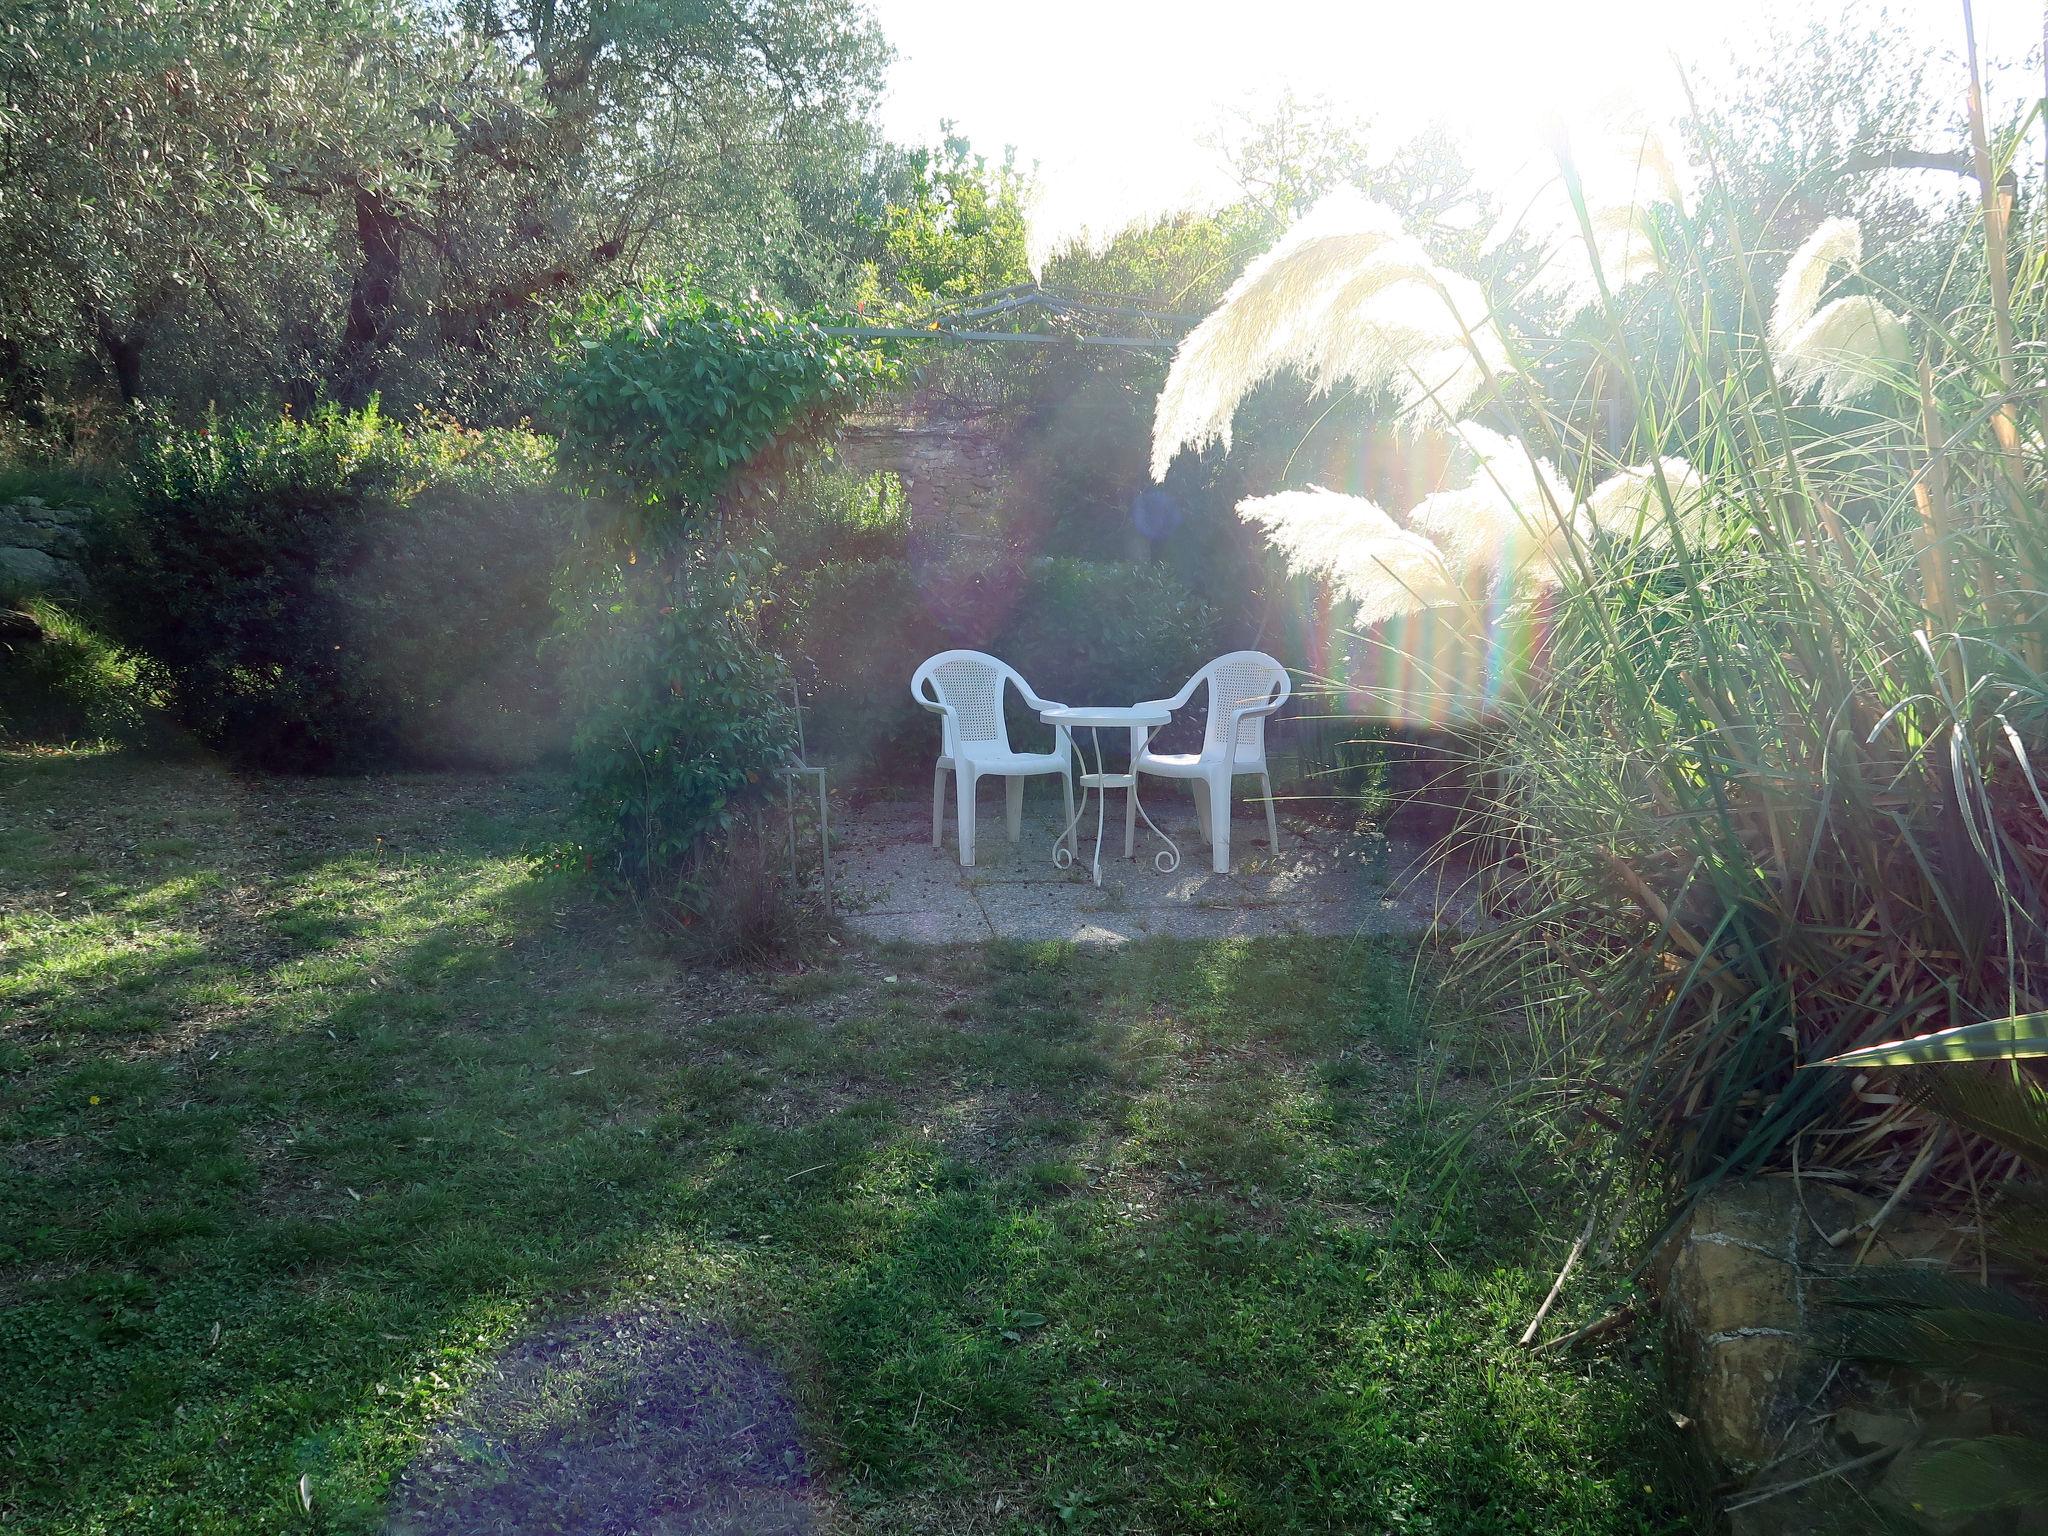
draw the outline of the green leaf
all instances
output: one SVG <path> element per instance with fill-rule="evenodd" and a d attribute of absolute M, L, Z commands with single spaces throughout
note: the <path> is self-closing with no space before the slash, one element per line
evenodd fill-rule
<path fill-rule="evenodd" d="M 2009 1509 L 2038 1509 L 2048 1504 L 2048 1444 L 2019 1436 L 1995 1436 L 1981 1439 L 1944 1442 L 1919 1453 L 1901 1469 L 1898 1487 L 1914 1506 L 1942 1515 L 1962 1515 Z"/>
<path fill-rule="evenodd" d="M 1839 1067 L 1889 1066 L 2024 1059 L 2048 1056 L 2048 1011 L 1992 1020 L 1901 1040 L 1880 1043 L 1833 1056 L 1809 1065 Z"/>

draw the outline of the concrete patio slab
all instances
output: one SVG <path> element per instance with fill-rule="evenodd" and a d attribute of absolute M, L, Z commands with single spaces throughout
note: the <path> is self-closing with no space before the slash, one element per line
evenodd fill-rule
<path fill-rule="evenodd" d="M 1280 852 L 1267 849 L 1262 815 L 1233 817 L 1233 871 L 1220 875 L 1209 868 L 1209 851 L 1184 803 L 1170 802 L 1160 824 L 1179 846 L 1182 862 L 1174 872 L 1158 872 L 1152 857 L 1164 844 L 1140 824 L 1135 859 L 1123 859 L 1120 802 L 1113 802 L 1103 841 L 1103 886 L 1088 878 L 1094 827 L 1090 808 L 1078 867 L 1062 872 L 1051 863 L 1055 838 L 1063 822 L 1057 800 L 1028 802 L 1020 843 L 1006 841 L 999 800 L 979 823 L 975 867 L 960 866 L 951 826 L 942 849 L 931 847 L 929 803 L 908 798 L 871 800 L 842 815 L 834 827 L 839 901 L 853 930 L 876 939 L 938 944 L 977 942 L 992 938 L 1118 945 L 1157 935 L 1207 939 L 1304 933 L 1332 935 L 1421 932 L 1439 924 L 1464 925 L 1472 921 L 1468 905 L 1441 897 L 1433 881 L 1400 878 L 1419 864 L 1425 850 L 1373 833 L 1354 833 L 1283 816 Z"/>

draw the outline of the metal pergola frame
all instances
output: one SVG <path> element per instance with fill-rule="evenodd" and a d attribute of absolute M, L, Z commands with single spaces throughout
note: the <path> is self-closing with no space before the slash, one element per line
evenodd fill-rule
<path fill-rule="evenodd" d="M 960 307 L 939 312 L 922 325 L 825 327 L 826 334 L 854 339 L 944 340 L 1035 345 L 1061 344 L 1164 351 L 1173 351 L 1186 329 L 1199 322 L 1202 316 L 1102 300 L 1081 291 L 1053 292 L 1034 281 L 1014 285 L 975 297 Z M 1034 311 L 1091 325 L 1099 318 L 1143 318 L 1176 329 L 1173 335 L 1144 336 L 1043 331 L 1009 331 L 978 328 L 976 323 Z"/>

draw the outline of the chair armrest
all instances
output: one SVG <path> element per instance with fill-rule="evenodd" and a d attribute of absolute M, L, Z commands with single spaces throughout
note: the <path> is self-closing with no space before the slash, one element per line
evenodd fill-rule
<path fill-rule="evenodd" d="M 1018 693 L 1028 707 L 1036 711 L 1063 709 L 1068 707 L 1063 703 L 1042 698 L 1020 682 L 1016 685 Z"/>
<path fill-rule="evenodd" d="M 1234 744 L 1240 727 L 1246 719 L 1273 715 L 1287 702 L 1284 697 L 1269 700 L 1262 704 L 1245 706 L 1228 711 L 1228 724 L 1225 739 Z"/>
<path fill-rule="evenodd" d="M 1170 697 L 1140 701 L 1134 708 L 1147 709 L 1164 709 L 1170 714 L 1178 711 L 1188 704 L 1196 690 L 1204 681 L 1202 673 L 1198 673 L 1187 681 L 1177 694 Z"/>
<path fill-rule="evenodd" d="M 942 699 L 927 695 L 918 685 L 920 679 L 914 679 L 909 691 L 915 702 L 928 711 L 943 717 L 951 717 L 955 712 Z"/>

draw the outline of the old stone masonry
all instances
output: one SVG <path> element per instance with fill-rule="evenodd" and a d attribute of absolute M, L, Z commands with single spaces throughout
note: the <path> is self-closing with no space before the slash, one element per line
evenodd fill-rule
<path fill-rule="evenodd" d="M 0 505 L 0 594 L 37 593 L 74 597 L 82 592 L 86 582 L 80 562 L 90 508 L 52 504 L 30 495 Z"/>

